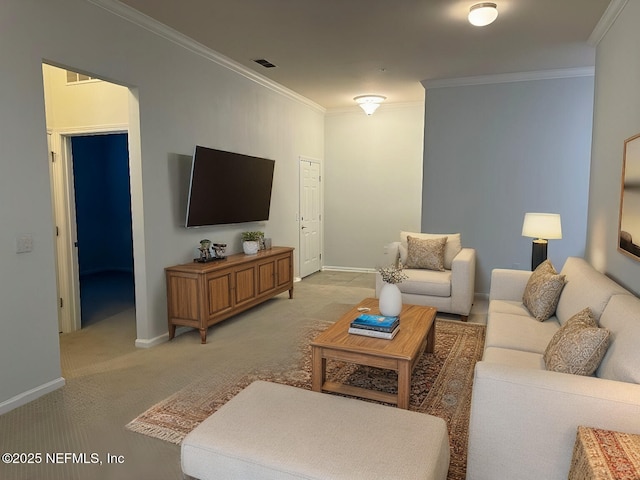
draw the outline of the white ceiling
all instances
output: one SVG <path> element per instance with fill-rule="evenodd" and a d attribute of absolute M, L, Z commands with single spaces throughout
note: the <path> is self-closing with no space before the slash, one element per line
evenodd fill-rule
<path fill-rule="evenodd" d="M 385 95 L 388 102 L 399 103 L 424 100 L 424 89 L 420 81 L 474 76 L 586 67 L 595 64 L 595 47 L 586 42 L 609 4 L 609 0 L 496 0 L 499 12 L 497 21 L 486 27 L 472 27 L 466 19 L 469 7 L 478 1 L 465 0 L 120 0 L 125 4 L 282 85 L 329 109 L 354 106 L 353 96 L 370 93 Z M 263 57 L 277 67 L 266 69 L 252 61 Z"/>

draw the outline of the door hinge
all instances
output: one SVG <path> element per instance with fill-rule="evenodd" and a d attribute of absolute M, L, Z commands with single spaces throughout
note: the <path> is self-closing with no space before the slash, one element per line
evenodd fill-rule
<path fill-rule="evenodd" d="M 57 238 L 59 235 L 59 228 L 57 225 L 55 228 L 55 234 Z"/>
<path fill-rule="evenodd" d="M 55 153 L 54 151 L 50 151 L 51 159 L 52 164 L 54 161 L 55 163 Z"/>
<path fill-rule="evenodd" d="M 63 308 L 63 299 L 61 298 L 59 298 L 59 308 Z"/>

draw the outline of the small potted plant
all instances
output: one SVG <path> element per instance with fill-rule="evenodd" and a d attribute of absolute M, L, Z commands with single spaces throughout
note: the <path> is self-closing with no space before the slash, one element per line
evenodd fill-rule
<path fill-rule="evenodd" d="M 241 234 L 243 249 L 244 253 L 248 255 L 256 254 L 258 252 L 261 243 L 265 233 L 258 231 L 248 231 L 246 232 L 242 232 Z"/>

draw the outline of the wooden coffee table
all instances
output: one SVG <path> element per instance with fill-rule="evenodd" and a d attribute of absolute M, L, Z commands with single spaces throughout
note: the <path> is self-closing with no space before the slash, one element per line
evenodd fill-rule
<path fill-rule="evenodd" d="M 353 308 L 311 342 L 312 352 L 312 391 L 329 391 L 394 404 L 399 408 L 408 409 L 410 392 L 411 375 L 417 361 L 424 352 L 433 352 L 435 340 L 435 324 L 436 308 L 404 304 L 400 317 L 400 330 L 392 341 L 347 333 L 350 323 L 360 314 L 359 307 L 367 307 L 371 309 L 368 313 L 379 314 L 378 299 L 367 298 Z M 391 394 L 343 384 L 326 380 L 326 363 L 328 359 L 393 370 L 398 373 L 398 392 L 397 396 Z"/>

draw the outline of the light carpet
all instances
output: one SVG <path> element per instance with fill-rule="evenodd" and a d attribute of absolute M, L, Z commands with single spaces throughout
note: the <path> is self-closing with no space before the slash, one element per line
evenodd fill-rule
<path fill-rule="evenodd" d="M 468 429 L 472 384 L 475 363 L 482 357 L 485 329 L 483 325 L 436 319 L 436 339 L 434 353 L 425 353 L 418 362 L 413 373 L 409 409 L 443 418 L 447 423 L 450 437 L 451 459 L 448 480 L 465 479 Z M 218 380 L 201 381 L 186 387 L 150 408 L 128 424 L 126 428 L 139 433 L 177 444 L 194 428 L 244 388 L 256 380 L 272 381 L 307 389 L 311 389 L 311 359 L 309 342 L 331 323 L 319 322 L 300 333 L 300 359 L 298 364 L 285 369 L 269 366 L 241 377 L 220 388 Z M 392 371 L 338 362 L 329 361 L 327 365 L 327 378 L 351 385 L 393 393 L 397 393 L 397 374 Z"/>

